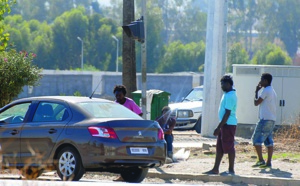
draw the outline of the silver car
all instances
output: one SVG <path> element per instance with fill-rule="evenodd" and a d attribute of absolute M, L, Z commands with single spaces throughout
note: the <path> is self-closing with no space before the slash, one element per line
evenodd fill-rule
<path fill-rule="evenodd" d="M 176 124 L 175 129 L 192 129 L 196 130 L 197 134 L 201 132 L 201 121 L 202 111 L 203 91 L 203 86 L 197 86 L 199 87 L 195 87 L 183 98 L 182 102 L 170 104 L 169 105 L 172 111 L 172 115 L 176 117 Z"/>

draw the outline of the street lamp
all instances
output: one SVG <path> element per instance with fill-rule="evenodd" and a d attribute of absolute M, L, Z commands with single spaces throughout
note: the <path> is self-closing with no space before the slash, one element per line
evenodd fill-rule
<path fill-rule="evenodd" d="M 83 40 L 79 37 L 76 38 L 81 41 L 81 68 L 83 72 Z"/>
<path fill-rule="evenodd" d="M 117 47 L 116 56 L 116 72 L 118 72 L 118 52 L 119 44 L 119 40 L 117 38 L 117 36 L 116 38 L 113 34 L 112 37 L 117 43 Z"/>

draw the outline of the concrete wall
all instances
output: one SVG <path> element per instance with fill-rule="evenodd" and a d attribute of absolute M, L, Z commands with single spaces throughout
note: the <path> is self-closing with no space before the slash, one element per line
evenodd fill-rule
<path fill-rule="evenodd" d="M 95 90 L 94 97 L 98 97 L 110 99 L 114 99 L 113 91 L 113 87 L 117 84 L 122 84 L 122 73 L 118 72 L 89 72 L 67 71 L 45 70 L 40 74 L 43 76 L 39 83 L 39 85 L 31 88 L 32 87 L 25 86 L 22 93 L 17 97 L 19 98 L 35 96 L 60 95 L 73 95 L 76 91 L 80 92 L 82 96 L 90 96 Z M 203 84 L 203 75 L 194 73 L 184 72 L 183 73 L 161 74 L 147 74 L 147 89 L 157 89 L 165 91 L 171 93 L 170 102 L 175 102 L 179 101 L 190 91 L 192 87 L 198 86 Z M 140 90 L 142 85 L 141 82 L 141 74 L 137 73 L 137 89 Z"/>

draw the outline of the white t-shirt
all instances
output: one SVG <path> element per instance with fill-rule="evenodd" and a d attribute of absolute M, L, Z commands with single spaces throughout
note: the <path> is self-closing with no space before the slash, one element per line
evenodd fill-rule
<path fill-rule="evenodd" d="M 277 97 L 276 93 L 273 88 L 272 86 L 268 86 L 264 88 L 259 97 L 263 99 L 262 103 L 259 106 L 259 119 L 270 120 L 276 121 L 276 101 Z"/>

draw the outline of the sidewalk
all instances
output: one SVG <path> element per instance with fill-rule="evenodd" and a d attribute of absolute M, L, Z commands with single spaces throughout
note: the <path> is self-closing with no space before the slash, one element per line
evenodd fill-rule
<path fill-rule="evenodd" d="M 171 179 L 192 180 L 199 180 L 205 182 L 213 182 L 234 183 L 244 183 L 249 184 L 260 185 L 291 186 L 299 186 L 300 184 L 300 179 L 279 178 L 258 176 L 241 176 L 239 175 L 229 176 L 213 175 L 195 174 L 175 173 L 169 172 L 160 172 L 154 169 L 150 169 L 150 170 L 147 176 L 150 177 L 154 177 L 164 179 Z"/>

